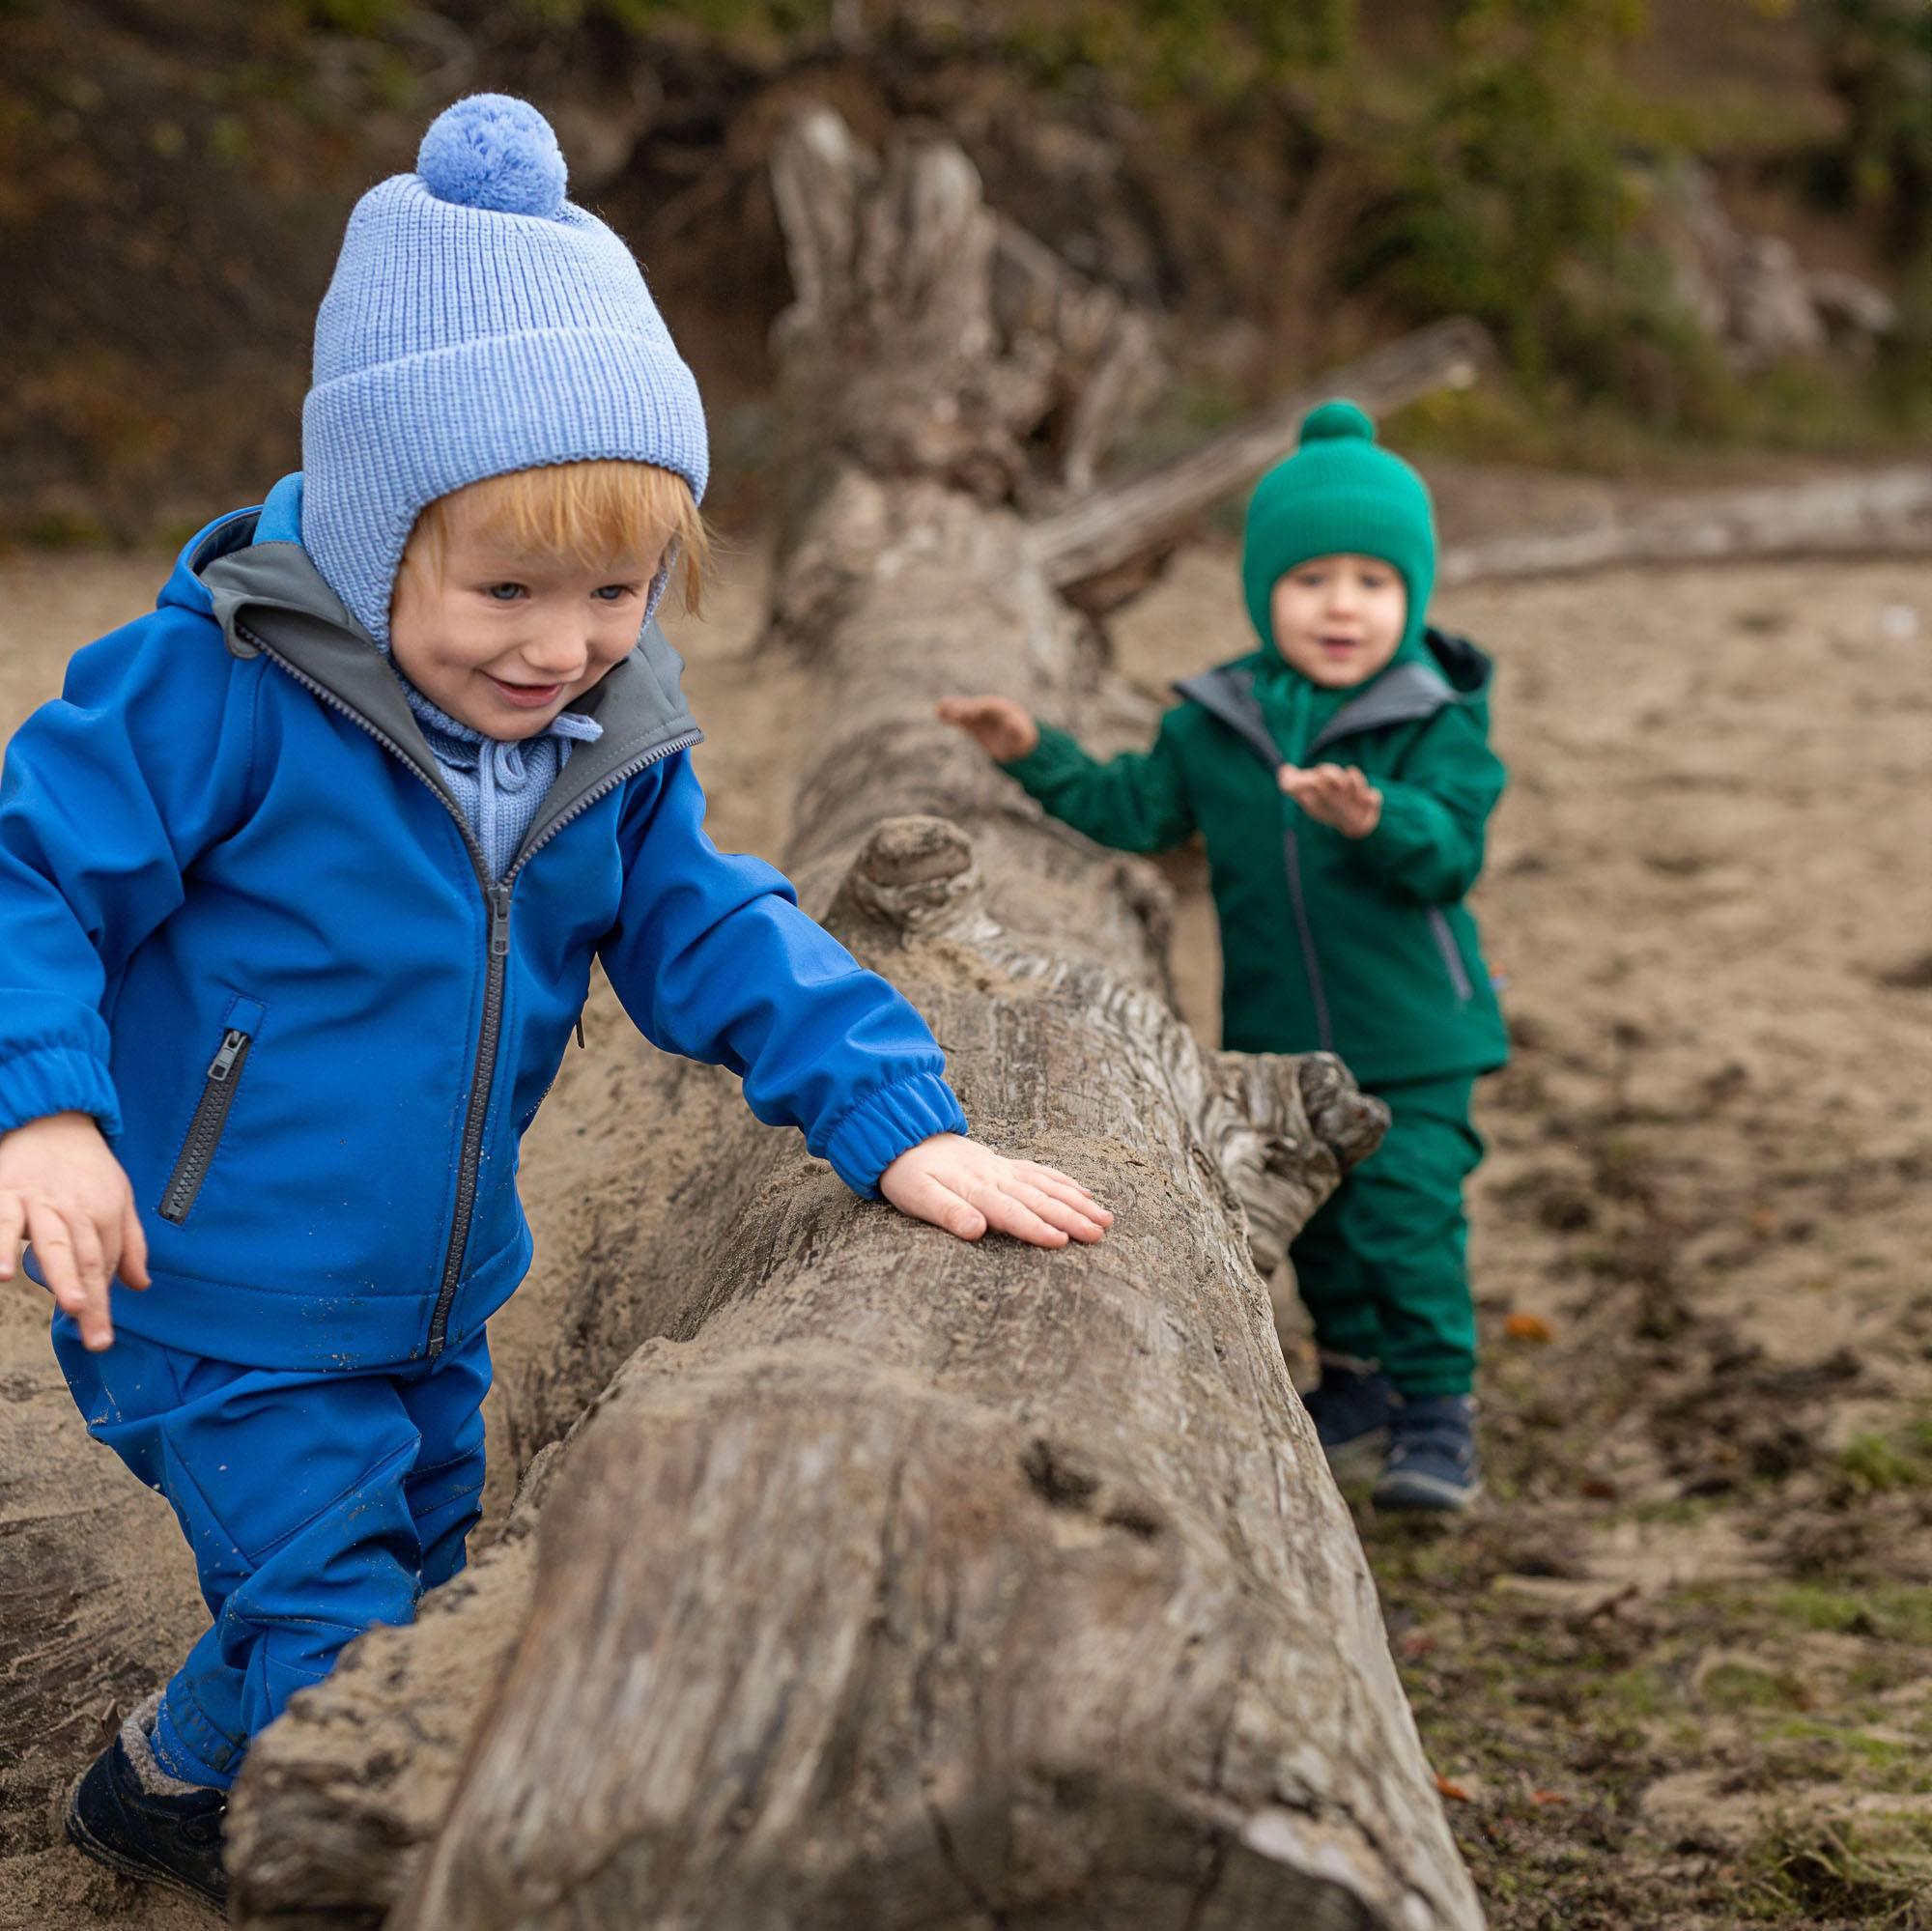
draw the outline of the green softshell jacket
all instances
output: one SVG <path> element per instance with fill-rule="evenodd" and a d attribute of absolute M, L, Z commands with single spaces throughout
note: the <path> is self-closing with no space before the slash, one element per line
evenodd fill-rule
<path fill-rule="evenodd" d="M 1249 1052 L 1336 1051 L 1369 1088 L 1496 1069 L 1508 1057 L 1505 1029 L 1473 919 L 1463 903 L 1483 866 L 1486 822 L 1505 784 L 1505 767 L 1488 745 L 1490 659 L 1466 639 L 1431 629 L 1366 685 L 1337 692 L 1311 685 L 1266 649 L 1175 686 L 1182 701 L 1166 715 L 1154 747 L 1099 763 L 1064 731 L 1042 724 L 1037 749 L 1004 767 L 1055 816 L 1111 847 L 1151 854 L 1204 834 L 1223 944 L 1223 1043 Z M 1359 766 L 1383 795 L 1380 821 L 1369 837 L 1353 840 L 1309 817 L 1279 789 L 1279 767 L 1325 762 Z"/>

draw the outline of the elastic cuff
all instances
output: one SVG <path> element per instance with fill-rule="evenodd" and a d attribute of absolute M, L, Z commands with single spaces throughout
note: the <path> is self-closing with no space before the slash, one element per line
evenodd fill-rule
<path fill-rule="evenodd" d="M 0 1131 L 8 1131 L 41 1118 L 69 1111 L 93 1115 L 106 1135 L 118 1135 L 122 1124 L 118 1097 L 106 1066 L 91 1053 L 72 1047 L 43 1047 L 0 1060 Z"/>
<path fill-rule="evenodd" d="M 872 1092 L 848 1110 L 832 1134 L 822 1154 L 852 1191 L 867 1199 L 878 1198 L 878 1182 L 886 1168 L 904 1151 L 938 1134 L 968 1132 L 968 1122 L 956 1096 L 939 1074 L 922 1073 Z"/>

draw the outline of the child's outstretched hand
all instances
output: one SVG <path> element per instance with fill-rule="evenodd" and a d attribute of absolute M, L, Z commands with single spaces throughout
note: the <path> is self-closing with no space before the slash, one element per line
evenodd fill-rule
<path fill-rule="evenodd" d="M 129 1181 L 90 1115 L 65 1112 L 38 1119 L 0 1136 L 0 1282 L 14 1277 L 20 1239 L 32 1240 L 41 1269 L 59 1306 L 76 1321 L 85 1347 L 97 1352 L 111 1347 L 113 1331 L 109 1315 L 109 1284 L 117 1275 L 128 1288 L 148 1288 L 146 1242 Z"/>
<path fill-rule="evenodd" d="M 1280 787 L 1312 817 L 1342 832 L 1347 837 L 1356 839 L 1370 835 L 1379 822 L 1383 798 L 1357 767 L 1322 764 L 1307 769 L 1283 764 L 1279 773 Z"/>
<path fill-rule="evenodd" d="M 1000 762 L 1010 762 L 1030 754 L 1038 746 L 1038 728 L 1029 712 L 1014 700 L 996 696 L 945 697 L 938 705 L 937 716 L 973 738 L 990 757 Z"/>
<path fill-rule="evenodd" d="M 884 1197 L 909 1216 L 934 1224 L 963 1239 L 976 1240 L 992 1229 L 1042 1247 L 1061 1247 L 1070 1238 L 1089 1243 L 1100 1240 L 1114 1217 L 1087 1189 L 1060 1171 L 1028 1161 L 1012 1161 L 961 1135 L 937 1134 L 898 1156 L 885 1171 L 879 1184 Z"/>

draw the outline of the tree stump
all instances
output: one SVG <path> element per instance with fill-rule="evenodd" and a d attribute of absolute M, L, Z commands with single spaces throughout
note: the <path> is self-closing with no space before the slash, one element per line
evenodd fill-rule
<path fill-rule="evenodd" d="M 1390 1661 L 1369 1569 L 1288 1377 L 1254 1255 L 1270 1262 L 1384 1122 L 1335 1061 L 1211 1053 L 1176 1017 L 1167 980 L 1168 895 L 1154 871 L 1055 826 L 931 712 L 950 689 L 1002 689 L 1073 724 L 1105 695 L 1094 636 L 1048 586 L 1012 501 L 1048 384 L 1009 366 L 988 291 L 996 232 L 963 156 L 927 138 L 873 160 L 829 113 L 808 112 L 784 135 L 774 169 L 800 300 L 781 327 L 800 445 L 771 646 L 810 652 L 839 699 L 801 795 L 791 866 L 806 904 L 928 1014 L 980 1135 L 1084 1178 L 1119 1214 L 1098 1249 L 968 1246 L 852 1197 L 789 1136 L 761 1129 L 712 1077 L 679 1088 L 689 1178 L 645 1252 L 655 1328 L 527 1487 L 515 1534 L 431 1603 L 414 1629 L 373 1633 L 260 1741 L 236 1796 L 231 1857 L 242 1924 L 374 1923 L 408 1873 L 390 1931 L 714 1927 L 1344 1927 L 1463 1931 L 1481 1922 Z M 591 1286 L 562 1325 L 596 1333 Z"/>

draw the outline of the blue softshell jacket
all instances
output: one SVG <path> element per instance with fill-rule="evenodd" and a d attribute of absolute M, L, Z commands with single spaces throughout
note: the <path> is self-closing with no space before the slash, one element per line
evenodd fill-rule
<path fill-rule="evenodd" d="M 780 872 L 710 843 L 689 751 L 700 736 L 679 691 L 680 661 L 657 628 L 575 706 L 603 724 L 600 740 L 576 747 L 502 879 L 494 883 L 390 668 L 292 537 L 258 541 L 258 510 L 218 519 L 186 547 L 152 612 L 75 655 L 61 698 L 34 713 L 10 744 L 0 781 L 0 1131 L 63 1109 L 95 1115 L 130 1178 L 151 1243 L 151 1291 L 112 1291 L 116 1324 L 186 1352 L 267 1368 L 361 1370 L 428 1357 L 473 1335 L 527 1271 L 533 1244 L 515 1188 L 519 1143 L 555 1074 L 599 958 L 629 1013 L 653 1044 L 735 1070 L 759 1120 L 795 1126 L 853 1189 L 870 1196 L 891 1159 L 934 1133 L 966 1129 L 932 1036 L 910 1005 L 803 914 Z"/>

